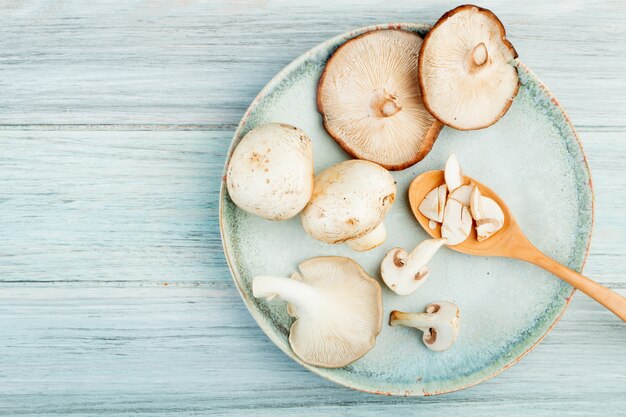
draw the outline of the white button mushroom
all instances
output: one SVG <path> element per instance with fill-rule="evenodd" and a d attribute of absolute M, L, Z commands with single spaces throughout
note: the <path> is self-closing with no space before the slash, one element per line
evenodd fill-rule
<path fill-rule="evenodd" d="M 453 303 L 444 301 L 433 303 L 427 306 L 425 313 L 407 313 L 395 310 L 391 312 L 389 324 L 392 326 L 404 326 L 418 329 L 423 332 L 423 341 L 426 347 L 433 351 L 444 351 L 450 348 L 456 340 L 458 334 L 460 321 L 460 309 Z"/>
<path fill-rule="evenodd" d="M 519 77 L 513 61 L 517 56 L 515 49 L 507 39 L 504 27 L 498 18 L 491 11 L 472 5 L 462 5 L 444 14 L 438 21 L 425 38 L 419 55 L 418 76 L 425 106 L 438 120 L 447 125 L 460 130 L 469 130 L 485 128 L 497 122 L 508 110 L 519 89 Z"/>
<path fill-rule="evenodd" d="M 348 41 L 338 48 L 329 60 L 318 84 L 317 99 L 318 110 L 322 114 L 324 127 L 332 138 L 353 157 L 371 161 L 391 170 L 400 170 L 412 165 L 424 158 L 432 148 L 442 126 L 424 107 L 417 79 L 417 57 L 423 40 L 415 33 L 393 29 L 385 29 L 369 32 Z"/>
<path fill-rule="evenodd" d="M 472 216 L 476 222 L 477 240 L 482 241 L 489 238 L 503 227 L 504 223 L 504 214 L 502 209 L 493 199 L 481 195 L 478 187 L 474 187 L 471 196 L 471 205 L 470 205 Z"/>
<path fill-rule="evenodd" d="M 331 244 L 346 242 L 354 249 L 361 251 L 371 249 L 383 243 L 386 237 L 386 232 L 382 222 L 385 215 L 392 205 L 395 198 L 396 188 L 393 177 L 387 170 L 371 162 L 359 160 L 349 160 L 330 167 L 315 178 L 313 196 L 301 214 L 302 223 L 306 232 L 316 239 Z"/>
<path fill-rule="evenodd" d="M 312 192 L 313 178 L 313 160 L 311 140 L 302 130 L 286 124 L 272 123 L 255 128 L 245 135 L 235 149 L 228 165 L 226 181 L 230 197 L 236 205 L 248 212 L 270 220 L 282 220 L 291 218 L 300 212 L 309 200 Z"/>
<path fill-rule="evenodd" d="M 394 292 L 399 295 L 407 295 L 412 293 L 423 284 L 430 273 L 430 269 L 426 266 L 441 246 L 446 243 L 446 239 L 429 239 L 422 242 L 409 254 L 402 248 L 394 248 L 386 255 L 381 264 L 381 275 L 386 285 Z"/>
<path fill-rule="evenodd" d="M 321 367 L 336 368 L 345 366 L 360 358 L 375 345 L 376 337 L 381 332 L 383 311 L 381 289 L 377 281 L 371 277 L 352 259 L 340 257 L 319 257 L 307 260 L 299 265 L 300 273 L 294 273 L 291 278 L 260 276 L 253 279 L 252 288 L 254 297 L 271 299 L 276 296 L 288 302 L 288 312 L 297 318 L 290 328 L 289 342 L 294 353 L 305 363 Z"/>

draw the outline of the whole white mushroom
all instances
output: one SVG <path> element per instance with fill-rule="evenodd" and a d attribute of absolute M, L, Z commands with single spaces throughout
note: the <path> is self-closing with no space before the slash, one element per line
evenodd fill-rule
<path fill-rule="evenodd" d="M 348 160 L 335 165 L 325 170 L 315 178 L 313 196 L 301 214 L 302 223 L 306 232 L 316 239 L 331 244 L 346 242 L 353 249 L 359 251 L 369 250 L 383 243 L 386 238 L 386 231 L 382 222 L 385 215 L 394 202 L 396 189 L 393 177 L 387 170 L 374 163 L 361 160 Z"/>
<path fill-rule="evenodd" d="M 246 134 L 235 149 L 228 165 L 226 183 L 230 197 L 237 206 L 248 212 L 270 220 L 284 220 L 295 216 L 302 210 L 311 197 L 314 177 L 312 147 L 311 140 L 301 129 L 287 124 L 271 123 L 257 127 Z"/>

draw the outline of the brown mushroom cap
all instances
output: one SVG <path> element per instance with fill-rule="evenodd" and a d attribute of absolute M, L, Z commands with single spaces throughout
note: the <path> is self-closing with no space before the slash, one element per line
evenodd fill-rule
<path fill-rule="evenodd" d="M 462 5 L 448 12 L 441 17 L 425 38 L 419 57 L 418 76 L 425 106 L 437 119 L 446 125 L 461 130 L 470 130 L 486 128 L 499 120 L 509 108 L 519 89 L 519 77 L 516 69 L 512 62 L 518 55 L 506 36 L 504 27 L 498 18 L 491 11 L 472 5 Z"/>
<path fill-rule="evenodd" d="M 399 170 L 409 167 L 425 157 L 432 147 L 442 126 L 424 107 L 417 77 L 417 62 L 422 39 L 415 33 L 394 29 L 384 29 L 366 33 L 344 43 L 330 58 L 320 78 L 317 93 L 318 111 L 322 114 L 324 127 L 332 138 L 353 157 L 371 161 L 391 170 Z"/>

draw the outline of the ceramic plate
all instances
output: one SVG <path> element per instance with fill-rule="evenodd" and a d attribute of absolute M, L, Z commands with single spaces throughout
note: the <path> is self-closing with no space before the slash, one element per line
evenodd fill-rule
<path fill-rule="evenodd" d="M 499 122 L 485 130 L 465 132 L 444 128 L 429 155 L 421 162 L 403 171 L 392 173 L 397 182 L 397 198 L 385 221 L 389 237 L 382 246 L 364 253 L 354 252 L 344 245 L 330 245 L 314 240 L 303 231 L 298 217 L 284 222 L 267 221 L 240 210 L 231 202 L 223 184 L 220 199 L 221 230 L 225 253 L 235 282 L 250 312 L 270 339 L 290 357 L 312 371 L 336 383 L 367 392 L 392 395 L 434 395 L 462 389 L 490 378 L 515 363 L 541 340 L 563 313 L 573 292 L 571 287 L 550 274 L 520 261 L 498 258 L 472 257 L 443 248 L 430 264 L 432 272 L 427 282 L 411 296 L 396 296 L 382 284 L 385 320 L 375 348 L 357 361 L 341 369 L 324 369 L 303 364 L 291 351 L 287 338 L 292 319 L 287 315 L 284 301 L 256 299 L 251 294 L 251 279 L 257 275 L 289 276 L 303 260 L 314 256 L 337 255 L 353 258 L 373 277 L 379 277 L 379 265 L 386 252 L 396 245 L 410 250 L 427 236 L 412 216 L 407 199 L 408 186 L 415 177 L 424 171 L 442 168 L 450 152 L 457 155 L 466 173 L 489 186 L 506 201 L 529 238 L 538 248 L 558 261 L 580 272 L 586 258 L 593 222 L 593 202 L 590 175 L 583 150 L 572 125 L 554 97 L 528 68 L 516 62 L 522 85 L 510 110 Z M 312 138 L 316 173 L 349 157 L 324 131 L 316 106 L 316 85 L 327 59 L 346 40 L 375 29 L 392 27 L 425 34 L 430 27 L 417 24 L 392 24 L 358 29 L 331 39 L 317 46 L 285 67 L 255 98 L 234 135 L 230 152 L 250 129 L 268 122 L 285 122 L 302 128 Z M 460 334 L 455 345 L 444 353 L 431 352 L 421 343 L 421 333 L 413 329 L 387 326 L 387 320 L 390 310 L 423 311 L 427 303 L 449 299 L 460 307 L 462 318 Z"/>

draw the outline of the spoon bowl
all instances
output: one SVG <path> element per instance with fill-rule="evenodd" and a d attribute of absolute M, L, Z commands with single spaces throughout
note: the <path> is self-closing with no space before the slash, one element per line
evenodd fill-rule
<path fill-rule="evenodd" d="M 493 199 L 501 208 L 504 214 L 504 223 L 502 228 L 489 238 L 482 241 L 477 240 L 474 227 L 466 240 L 460 244 L 447 247 L 456 251 L 470 255 L 507 257 L 522 260 L 536 265 L 552 273 L 583 292 L 607 308 L 626 322 L 626 299 L 618 294 L 573 270 L 558 263 L 538 250 L 525 236 L 505 202 L 493 191 L 479 182 L 469 177 L 463 176 L 463 184 L 474 184 L 478 187 L 482 195 Z M 444 170 L 426 171 L 414 179 L 409 188 L 409 202 L 414 215 L 424 230 L 433 238 L 441 238 L 441 225 L 437 224 L 432 230 L 429 226 L 430 220 L 423 215 L 417 208 L 431 190 L 445 183 Z"/>

